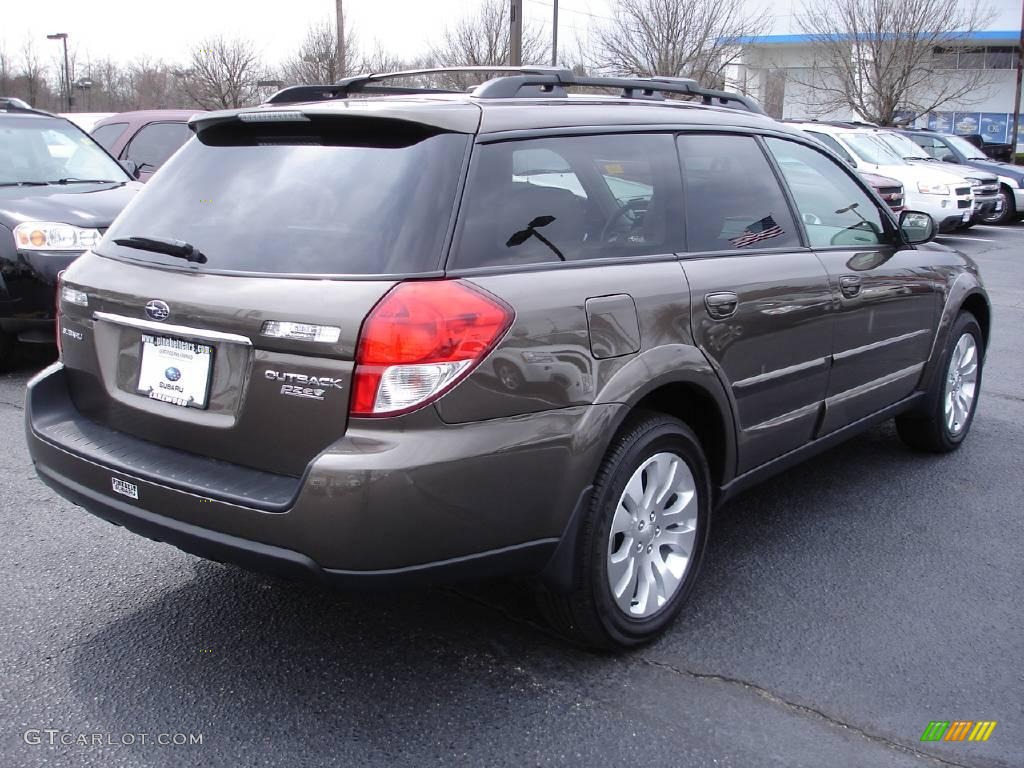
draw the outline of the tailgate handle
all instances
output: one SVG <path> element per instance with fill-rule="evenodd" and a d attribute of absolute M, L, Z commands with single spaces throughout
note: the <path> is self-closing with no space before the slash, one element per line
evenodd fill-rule
<path fill-rule="evenodd" d="M 717 292 L 705 295 L 705 305 L 710 316 L 716 319 L 724 319 L 732 316 L 737 311 L 738 305 L 738 298 L 736 294 L 732 292 Z"/>

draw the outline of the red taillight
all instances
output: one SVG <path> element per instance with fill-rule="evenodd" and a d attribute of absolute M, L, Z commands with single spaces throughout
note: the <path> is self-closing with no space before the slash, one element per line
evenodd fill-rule
<path fill-rule="evenodd" d="M 463 378 L 497 343 L 510 326 L 514 317 L 512 310 L 496 298 L 463 281 L 402 282 L 389 291 L 370 313 L 363 325 L 357 350 L 351 409 L 352 416 L 381 416 L 407 412 L 434 400 Z"/>

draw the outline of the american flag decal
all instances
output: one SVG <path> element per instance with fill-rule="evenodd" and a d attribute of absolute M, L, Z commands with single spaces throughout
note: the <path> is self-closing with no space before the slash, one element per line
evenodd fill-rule
<path fill-rule="evenodd" d="M 734 238 L 730 238 L 729 242 L 739 249 L 761 241 L 779 236 L 784 234 L 784 230 L 775 221 L 771 214 L 758 221 L 752 223 L 745 228 L 742 234 Z"/>

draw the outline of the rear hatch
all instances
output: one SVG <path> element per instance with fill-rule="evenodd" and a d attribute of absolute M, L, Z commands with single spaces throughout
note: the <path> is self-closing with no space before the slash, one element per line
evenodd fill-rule
<path fill-rule="evenodd" d="M 75 262 L 63 278 L 60 337 L 73 400 L 82 414 L 103 425 L 165 446 L 268 471 L 299 475 L 312 457 L 345 433 L 357 340 L 364 317 L 399 279 L 438 275 L 454 217 L 456 195 L 471 140 L 465 133 L 398 118 L 393 104 L 384 118 L 365 108 L 355 117 L 284 111 L 285 117 L 245 122 L 233 116 L 214 116 L 129 206 L 94 251 Z"/>

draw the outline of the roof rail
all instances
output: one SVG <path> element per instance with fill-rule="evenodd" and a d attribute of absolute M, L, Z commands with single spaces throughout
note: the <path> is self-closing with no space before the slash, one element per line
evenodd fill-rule
<path fill-rule="evenodd" d="M 726 106 L 764 114 L 764 110 L 754 99 L 737 93 L 704 88 L 692 79 L 664 77 L 636 78 L 601 77 L 584 77 L 564 68 L 544 66 L 513 67 L 497 66 L 475 66 L 422 69 L 380 74 L 367 74 L 346 78 L 332 85 L 293 86 L 280 91 L 269 98 L 266 104 L 276 104 L 343 99 L 355 94 L 388 95 L 403 95 L 462 92 L 451 89 L 383 84 L 389 80 L 445 73 L 456 74 L 500 74 L 473 88 L 472 98 L 483 99 L 536 98 L 540 97 L 565 98 L 568 88 L 593 88 L 621 90 L 621 98 L 664 100 L 664 94 L 677 94 L 698 97 L 704 104 Z"/>
<path fill-rule="evenodd" d="M 54 117 L 53 113 L 31 107 L 28 103 L 19 98 L 13 97 L 0 97 L 0 112 L 34 114 L 50 117 Z"/>

